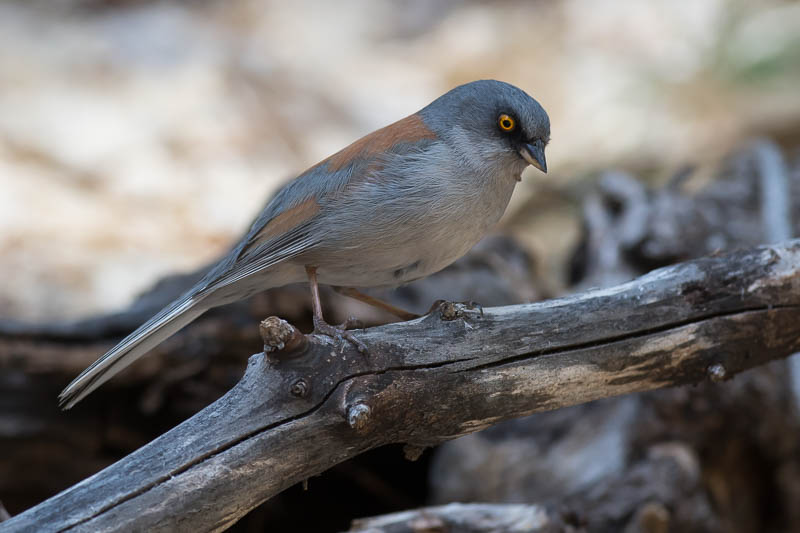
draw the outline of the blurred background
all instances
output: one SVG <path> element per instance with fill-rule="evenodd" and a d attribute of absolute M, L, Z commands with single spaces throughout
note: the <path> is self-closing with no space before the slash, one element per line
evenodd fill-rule
<path fill-rule="evenodd" d="M 515 299 L 525 301 L 575 290 L 587 263 L 574 255 L 588 241 L 586 202 L 600 179 L 613 190 L 622 171 L 627 188 L 638 182 L 651 195 L 681 175 L 682 194 L 700 191 L 719 178 L 734 155 L 755 138 L 766 139 L 796 178 L 800 135 L 800 4 L 788 1 L 692 0 L 431 1 L 419 0 L 276 1 L 8 0 L 0 3 L 0 277 L 0 319 L 39 327 L 121 312 L 165 275 L 196 270 L 226 251 L 277 188 L 293 176 L 361 136 L 413 112 L 456 85 L 476 79 L 495 78 L 515 84 L 534 96 L 550 114 L 552 129 L 547 175 L 528 169 L 499 228 L 530 261 L 528 274 L 535 278 Z M 141 433 L 132 439 L 121 429 L 100 446 L 90 466 L 48 483 L 27 479 L 21 494 L 0 486 L 0 497 L 13 515 L 150 439 Z M 12 381 L 16 351 L 0 341 L 0 368 L 6 364 L 6 381 L 0 380 L 0 399 L 8 410 L 26 382 L 21 373 Z M 73 422 L 56 412 L 54 395 L 69 379 L 51 375 L 37 413 L 62 428 Z M 157 434 L 204 405 L 199 401 L 170 418 L 146 422 L 154 410 L 136 402 L 129 415 Z M 7 446 L 56 437 L 12 418 L 5 418 Z M 406 499 L 397 496 L 399 481 L 387 497 L 408 506 L 425 503 L 428 488 L 410 488 Z M 76 373 L 103 350 L 94 347 L 69 365 Z M 703 251 L 719 250 L 721 241 L 705 239 Z M 253 348 L 235 353 L 240 370 Z M 73 413 L 96 431 L 97 419 Z M 620 280 L 638 272 L 616 269 Z M 358 478 L 373 480 L 362 465 Z M 387 512 L 391 504 L 369 509 Z M 48 363 L 35 367 L 46 375 Z"/>
<path fill-rule="evenodd" d="M 195 268 L 219 255 L 247 226 L 271 193 L 288 179 L 362 135 L 413 112 L 453 86 L 480 78 L 495 78 L 518 85 L 539 100 L 551 115 L 552 141 L 548 149 L 549 175 L 531 171 L 517 192 L 507 219 L 520 210 L 534 211 L 525 202 L 542 188 L 564 188 L 609 165 L 651 170 L 662 179 L 682 164 L 710 162 L 746 138 L 761 133 L 797 138 L 800 121 L 800 6 L 793 2 L 728 0 L 635 2 L 586 0 L 473 2 L 405 0 L 345 2 L 234 0 L 224 2 L 72 1 L 3 1 L 0 8 L 0 267 L 0 316 L 36 320 L 75 318 L 122 308 L 163 274 Z M 530 235 L 523 243 L 544 255 L 578 238 L 574 224 L 554 236 Z M 567 218 L 560 208 L 553 213 L 531 212 L 528 216 Z"/>

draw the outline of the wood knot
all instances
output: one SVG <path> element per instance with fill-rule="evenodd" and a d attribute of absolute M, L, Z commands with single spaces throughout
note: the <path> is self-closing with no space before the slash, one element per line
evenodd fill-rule
<path fill-rule="evenodd" d="M 708 367 L 707 372 L 709 379 L 713 382 L 721 382 L 727 380 L 727 372 L 725 368 L 722 364 L 717 363 Z"/>
<path fill-rule="evenodd" d="M 463 312 L 459 309 L 455 303 L 445 301 L 440 304 L 440 312 L 442 320 L 451 321 L 463 316 Z"/>
<path fill-rule="evenodd" d="M 261 321 L 259 329 L 264 345 L 264 353 L 269 354 L 278 355 L 277 352 L 281 352 L 282 356 L 290 355 L 305 348 L 306 341 L 305 336 L 295 327 L 279 317 L 271 316 Z"/>
<path fill-rule="evenodd" d="M 451 321 L 460 318 L 464 318 L 468 311 L 478 310 L 483 317 L 483 309 L 481 305 L 475 302 L 459 302 L 437 301 L 441 319 L 445 321 Z"/>
<path fill-rule="evenodd" d="M 308 383 L 304 378 L 300 378 L 291 385 L 290 389 L 290 393 L 294 396 L 299 398 L 303 398 L 307 396 L 309 391 L 310 387 Z"/>
<path fill-rule="evenodd" d="M 366 403 L 359 401 L 349 407 L 347 414 L 347 420 L 350 427 L 357 431 L 362 431 L 367 427 L 371 414 L 371 409 Z"/>

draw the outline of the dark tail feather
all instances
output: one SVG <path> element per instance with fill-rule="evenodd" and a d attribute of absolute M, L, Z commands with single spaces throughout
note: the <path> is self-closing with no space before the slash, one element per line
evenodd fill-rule
<path fill-rule="evenodd" d="M 205 312 L 208 308 L 202 304 L 202 299 L 196 299 L 189 295 L 177 300 L 165 308 L 129 335 L 85 370 L 64 389 L 59 396 L 59 405 L 64 409 L 69 409 L 109 379 L 160 343 Z"/>

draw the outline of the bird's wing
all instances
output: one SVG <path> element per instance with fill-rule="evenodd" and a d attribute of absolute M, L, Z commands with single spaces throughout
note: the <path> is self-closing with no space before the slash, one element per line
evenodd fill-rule
<path fill-rule="evenodd" d="M 319 197 L 342 185 L 348 176 L 325 173 L 312 169 L 287 186 L 273 198 L 238 245 L 199 282 L 120 342 L 86 369 L 61 392 L 59 400 L 62 407 L 69 409 L 99 386 L 214 305 L 211 296 L 215 290 L 293 256 L 312 246 L 315 241 L 307 230 L 311 221 L 317 216 L 319 209 Z"/>
<path fill-rule="evenodd" d="M 203 292 L 212 291 L 240 280 L 311 249 L 324 238 L 320 231 L 309 231 L 315 220 L 328 205 L 332 197 L 355 183 L 371 179 L 382 168 L 388 157 L 420 150 L 421 145 L 435 140 L 436 136 L 424 123 L 418 114 L 414 114 L 365 136 L 302 174 L 286 186 L 274 197 L 231 253 L 206 276 Z"/>
<path fill-rule="evenodd" d="M 387 153 L 397 154 L 418 148 L 417 142 L 422 139 L 430 139 L 432 135 L 418 116 L 413 115 L 361 139 L 302 174 L 282 189 L 269 203 L 244 237 L 202 280 L 107 352 L 69 384 L 59 396 L 60 404 L 68 409 L 117 373 L 210 308 L 220 304 L 209 297 L 219 288 L 229 285 L 312 248 L 325 238 L 314 224 L 324 209 L 333 209 L 331 200 L 339 192 L 356 182 L 368 180 L 384 161 Z"/>
<path fill-rule="evenodd" d="M 240 280 L 311 249 L 320 242 L 320 233 L 310 231 L 314 222 L 319 216 L 326 199 L 336 191 L 344 187 L 350 178 L 352 168 L 329 173 L 322 164 L 309 170 L 284 187 L 268 204 L 245 235 L 227 256 L 209 272 L 203 282 L 201 292 L 210 292 Z"/>

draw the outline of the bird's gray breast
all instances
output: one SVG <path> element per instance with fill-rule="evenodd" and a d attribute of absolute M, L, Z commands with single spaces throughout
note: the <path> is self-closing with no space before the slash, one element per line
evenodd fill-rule
<path fill-rule="evenodd" d="M 340 193 L 335 202 L 322 206 L 326 211 L 323 245 L 313 252 L 313 260 L 319 264 L 318 274 L 322 283 L 363 287 L 376 286 L 394 286 L 435 273 L 465 254 L 501 217 L 507 205 L 516 182 L 513 176 L 480 175 L 452 157 L 452 151 L 440 145 L 421 153 L 387 160 L 382 168 L 366 176 L 357 177 Z"/>

